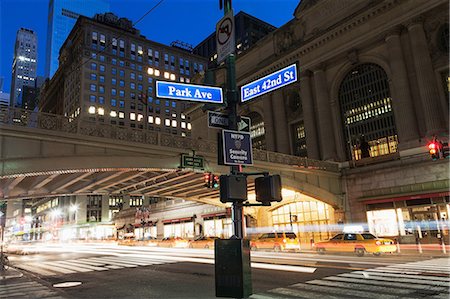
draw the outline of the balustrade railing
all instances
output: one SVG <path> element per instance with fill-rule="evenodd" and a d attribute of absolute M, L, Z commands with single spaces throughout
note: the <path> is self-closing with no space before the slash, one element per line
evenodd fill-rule
<path fill-rule="evenodd" d="M 217 145 L 215 141 L 201 140 L 153 131 L 102 123 L 80 118 L 73 118 L 60 115 L 32 111 L 19 108 L 5 107 L 7 108 L 0 108 L 0 126 L 15 126 L 33 129 L 39 129 L 58 132 L 111 139 L 173 148 L 194 150 L 201 152 L 217 153 Z M 294 165 L 302 168 L 315 169 L 335 172 L 339 172 L 338 163 L 316 160 L 279 153 L 255 149 L 253 149 L 254 160 L 289 165 Z"/>

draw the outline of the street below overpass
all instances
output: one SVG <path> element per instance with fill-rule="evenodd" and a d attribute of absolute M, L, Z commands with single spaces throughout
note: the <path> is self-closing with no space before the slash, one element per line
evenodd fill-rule
<path fill-rule="evenodd" d="M 50 244 L 27 247 L 31 252 L 27 255 L 10 255 L 10 260 L 14 271 L 24 273 L 21 277 L 0 280 L 0 297 L 7 298 L 200 298 L 215 298 L 214 273 L 214 251 L 206 249 L 168 248 L 141 246 L 121 246 L 111 243 L 73 243 L 71 244 Z M 387 255 L 379 257 L 370 256 L 358 257 L 353 255 L 337 254 L 318 255 L 313 253 L 251 252 L 252 266 L 253 298 L 426 298 L 448 298 L 450 281 L 450 258 L 444 255 L 433 256 L 425 255 Z M 65 288 L 54 288 L 55 283 L 80 282 L 81 284 Z"/>

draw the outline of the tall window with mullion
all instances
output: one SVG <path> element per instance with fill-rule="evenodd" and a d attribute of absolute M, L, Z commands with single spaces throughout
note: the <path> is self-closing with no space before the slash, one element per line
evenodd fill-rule
<path fill-rule="evenodd" d="M 364 157 L 373 157 L 393 153 L 397 151 L 398 141 L 393 109 L 393 103 L 389 86 L 388 77 L 386 73 L 380 66 L 370 63 L 365 63 L 357 66 L 350 70 L 344 78 L 340 86 L 338 94 L 341 114 L 343 122 L 342 127 L 348 146 L 346 147 L 348 159 L 353 159 L 358 160 Z"/>

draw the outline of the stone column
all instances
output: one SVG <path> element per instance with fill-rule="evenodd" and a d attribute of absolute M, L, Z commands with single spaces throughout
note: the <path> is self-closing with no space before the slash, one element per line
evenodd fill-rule
<path fill-rule="evenodd" d="M 322 160 L 334 160 L 336 156 L 336 150 L 333 127 L 332 124 L 330 103 L 329 99 L 328 90 L 325 73 L 323 69 L 314 70 L 314 76 L 316 99 L 317 108 L 318 114 L 319 138 L 320 142 L 321 156 Z"/>
<path fill-rule="evenodd" d="M 300 91 L 303 110 L 304 122 L 306 136 L 307 154 L 308 158 L 320 160 L 319 143 L 317 136 L 316 124 L 314 106 L 313 99 L 311 91 L 310 81 L 311 71 L 307 70 L 302 72 L 300 78 Z"/>
<path fill-rule="evenodd" d="M 272 110 L 274 118 L 274 129 L 276 145 L 276 151 L 280 153 L 290 154 L 289 133 L 285 109 L 284 99 L 282 90 L 278 90 L 273 92 L 272 97 Z"/>
<path fill-rule="evenodd" d="M 128 194 L 124 195 L 123 196 L 123 210 L 130 208 L 130 195 Z"/>
<path fill-rule="evenodd" d="M 419 139 L 419 132 L 411 94 L 407 71 L 401 45 L 400 36 L 400 28 L 387 35 L 386 40 L 387 44 L 392 75 L 393 88 L 392 92 L 393 98 L 393 106 L 396 125 L 398 133 L 400 146 L 402 142 L 407 142 L 415 139 Z"/>
<path fill-rule="evenodd" d="M 109 216 L 109 195 L 102 195 L 102 199 L 101 204 L 102 204 L 101 213 L 101 222 L 106 222 L 111 221 L 110 217 Z"/>
<path fill-rule="evenodd" d="M 87 221 L 87 210 L 88 200 L 87 195 L 76 195 L 76 205 L 78 206 L 78 210 L 76 212 L 76 222 L 77 224 L 84 223 Z"/>
<path fill-rule="evenodd" d="M 337 101 L 333 98 L 330 103 L 333 125 L 334 135 L 335 139 L 334 140 L 336 148 L 338 161 L 347 161 L 345 146 L 346 147 L 346 139 L 347 134 L 344 134 L 343 130 L 344 130 L 342 117 L 340 108 Z"/>
<path fill-rule="evenodd" d="M 436 83 L 436 78 L 432 67 L 432 63 L 423 26 L 422 21 L 420 20 L 415 20 L 408 25 L 408 29 L 415 70 L 423 112 L 425 118 L 426 134 L 429 136 L 444 131 L 446 127 L 443 120 L 442 113 L 438 100 L 439 96 Z"/>
<path fill-rule="evenodd" d="M 274 118 L 272 109 L 271 96 L 269 95 L 264 95 L 262 99 L 261 99 L 264 111 L 263 120 L 264 120 L 265 134 L 266 147 L 268 151 L 275 151 L 275 138 L 276 132 L 274 126 Z"/>

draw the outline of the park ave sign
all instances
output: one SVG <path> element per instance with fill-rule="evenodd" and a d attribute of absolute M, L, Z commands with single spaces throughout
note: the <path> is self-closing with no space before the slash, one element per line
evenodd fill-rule
<path fill-rule="evenodd" d="M 162 81 L 156 81 L 156 96 L 160 98 L 166 98 L 171 99 L 191 101 L 198 102 L 203 102 L 221 104 L 223 103 L 223 97 L 222 88 L 208 86 L 188 84 L 179 83 Z"/>

